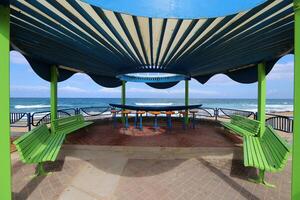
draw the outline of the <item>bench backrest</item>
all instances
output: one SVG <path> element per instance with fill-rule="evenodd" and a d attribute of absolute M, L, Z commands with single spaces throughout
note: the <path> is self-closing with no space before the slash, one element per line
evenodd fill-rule
<path fill-rule="evenodd" d="M 272 152 L 272 156 L 274 164 L 278 165 L 276 166 L 282 166 L 283 168 L 283 161 L 287 159 L 288 157 L 289 152 L 291 152 L 291 149 L 289 145 L 285 140 L 280 137 L 272 127 L 268 126 L 267 126 L 265 131 L 261 139 L 263 146 L 265 146 L 266 151 L 271 152 Z"/>
<path fill-rule="evenodd" d="M 50 133 L 51 134 L 48 128 L 45 124 L 42 124 L 32 130 L 30 132 L 26 133 L 13 142 L 16 146 L 16 147 L 20 154 L 21 159 L 26 160 L 27 157 L 33 152 L 50 137 Z"/>
<path fill-rule="evenodd" d="M 260 129 L 260 125 L 261 125 L 259 121 L 251 119 L 241 116 L 237 115 L 233 115 L 231 118 L 231 122 L 232 124 L 237 126 L 253 134 L 254 135 L 258 135 Z"/>
<path fill-rule="evenodd" d="M 84 123 L 84 119 L 82 115 L 74 115 L 76 116 L 72 116 L 58 119 L 54 121 L 54 130 L 55 132 L 59 132 L 75 126 L 76 125 L 78 125 Z"/>

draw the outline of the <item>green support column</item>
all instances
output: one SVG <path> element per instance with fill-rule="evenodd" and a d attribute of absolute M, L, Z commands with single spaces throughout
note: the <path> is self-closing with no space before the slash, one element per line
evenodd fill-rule
<path fill-rule="evenodd" d="M 266 110 L 265 111 L 266 103 L 266 67 L 265 63 L 261 63 L 259 64 L 258 65 L 258 118 L 257 118 L 261 123 L 260 136 L 262 136 L 265 130 Z"/>
<path fill-rule="evenodd" d="M 11 200 L 11 171 L 10 148 L 10 79 L 9 81 L 10 75 L 10 28 L 10 9 L 8 5 L 6 6 L 0 5 L 0 89 L 1 93 L 0 98 L 0 200 Z"/>
<path fill-rule="evenodd" d="M 295 26 L 294 39 L 294 76 L 294 128 L 293 137 L 292 168 L 292 200 L 296 200 L 300 199 L 300 143 L 300 0 L 294 0 L 295 21 L 294 28 Z"/>
<path fill-rule="evenodd" d="M 185 80 L 185 106 L 189 106 L 189 80 Z M 185 118 L 185 123 L 187 126 L 189 122 L 188 117 L 188 109 L 184 110 L 186 111 Z"/>
<path fill-rule="evenodd" d="M 50 96 L 51 112 L 51 131 L 52 133 L 56 132 L 54 130 L 53 122 L 56 118 L 57 120 L 57 84 L 58 74 L 57 67 L 55 66 L 51 66 L 51 92 Z"/>
<path fill-rule="evenodd" d="M 121 93 L 122 91 L 121 97 L 121 101 L 122 105 L 125 105 L 126 103 L 126 81 L 122 81 L 122 89 Z M 124 125 L 125 121 L 125 115 L 122 115 L 122 122 Z M 123 108 L 122 110 L 124 110 Z"/>

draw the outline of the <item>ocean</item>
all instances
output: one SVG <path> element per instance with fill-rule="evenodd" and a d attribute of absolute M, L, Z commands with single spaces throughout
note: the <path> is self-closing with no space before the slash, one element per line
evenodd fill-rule
<path fill-rule="evenodd" d="M 205 107 L 214 108 L 228 108 L 244 110 L 256 112 L 257 108 L 257 99 L 190 99 L 190 105 L 195 104 L 201 104 Z M 116 98 L 58 98 L 58 105 L 59 109 L 75 108 L 88 107 L 98 107 L 107 106 L 111 103 L 120 103 L 122 99 Z M 10 108 L 11 112 L 26 112 L 49 111 L 50 109 L 50 98 L 11 98 L 11 104 Z M 132 105 L 140 105 L 147 106 L 164 105 L 168 106 L 175 105 L 184 105 L 184 99 L 165 98 L 161 99 L 157 98 L 128 98 L 125 103 Z M 266 107 L 267 112 L 274 112 L 293 111 L 293 99 L 268 99 Z"/>

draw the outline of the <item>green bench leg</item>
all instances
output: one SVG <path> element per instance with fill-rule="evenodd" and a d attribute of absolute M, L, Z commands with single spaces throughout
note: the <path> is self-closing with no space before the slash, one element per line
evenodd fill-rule
<path fill-rule="evenodd" d="M 51 174 L 51 172 L 46 172 L 43 165 L 45 163 L 38 163 L 36 167 L 36 171 L 34 177 L 33 175 L 33 179 L 35 177 L 42 176 L 46 176 Z"/>
<path fill-rule="evenodd" d="M 266 185 L 264 186 L 275 188 L 275 185 L 273 185 L 265 181 L 265 170 L 259 170 L 259 174 L 257 179 L 249 179 L 249 181 L 259 184 Z"/>

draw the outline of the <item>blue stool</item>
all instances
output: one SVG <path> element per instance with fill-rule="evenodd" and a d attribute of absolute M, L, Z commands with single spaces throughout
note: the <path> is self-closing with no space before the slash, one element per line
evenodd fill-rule
<path fill-rule="evenodd" d="M 121 112 L 124 116 L 125 114 L 125 128 L 128 129 L 129 127 L 128 118 L 128 114 L 132 113 L 128 110 L 121 111 Z"/>
<path fill-rule="evenodd" d="M 186 129 L 186 122 L 185 121 L 186 111 L 179 111 L 179 114 L 182 115 L 183 127 L 183 129 Z"/>
<path fill-rule="evenodd" d="M 138 117 L 139 119 L 139 129 L 142 130 L 143 130 L 142 119 L 144 113 L 145 115 L 145 111 L 138 111 L 136 112 L 135 121 L 135 126 L 137 129 Z"/>
<path fill-rule="evenodd" d="M 135 113 L 134 123 L 134 127 L 137 128 L 137 124 L 138 116 L 138 112 Z"/>
<path fill-rule="evenodd" d="M 195 116 L 198 111 L 196 110 L 191 110 L 190 113 L 192 113 L 192 119 L 193 129 L 195 129 Z"/>
<path fill-rule="evenodd" d="M 154 127 L 155 131 L 158 130 L 159 126 L 158 125 L 157 119 L 157 115 L 162 114 L 160 112 L 156 111 L 151 111 L 150 113 L 155 116 L 154 123 Z"/>
<path fill-rule="evenodd" d="M 117 125 L 117 117 L 116 116 L 118 111 L 116 110 L 111 110 L 112 115 L 113 119 L 113 125 L 115 129 Z"/>
<path fill-rule="evenodd" d="M 165 112 L 165 113 L 167 117 L 167 126 L 170 130 L 172 128 L 172 124 L 171 120 L 172 114 L 176 114 L 175 113 L 174 111 L 169 111 Z"/>

